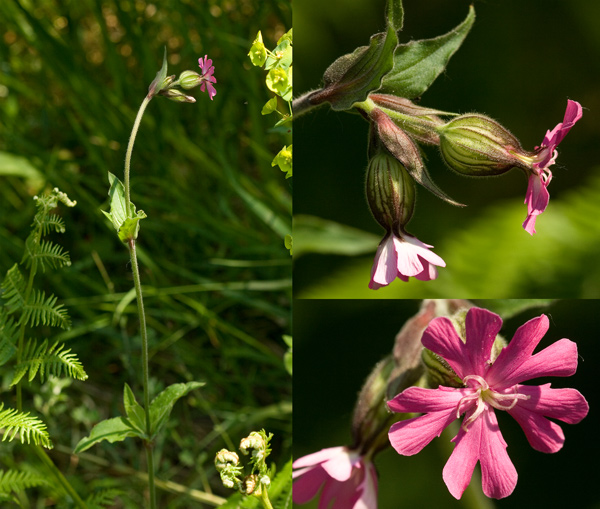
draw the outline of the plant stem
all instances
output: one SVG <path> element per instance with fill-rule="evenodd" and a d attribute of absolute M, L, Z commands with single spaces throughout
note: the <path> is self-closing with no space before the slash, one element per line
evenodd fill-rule
<path fill-rule="evenodd" d="M 63 488 L 72 499 L 76 506 L 82 509 L 86 509 L 87 507 L 84 501 L 80 497 L 69 482 L 46 453 L 40 446 L 34 446 L 33 448 L 36 453 L 42 462 L 53 474 Z"/>
<path fill-rule="evenodd" d="M 126 213 L 128 218 L 131 217 L 130 212 L 130 167 L 131 157 L 135 140 L 139 127 L 142 118 L 145 110 L 152 97 L 146 96 L 140 107 L 135 120 L 130 137 L 126 153 L 124 171 L 124 182 L 126 206 Z"/>
<path fill-rule="evenodd" d="M 151 432 L 149 385 L 148 346 L 147 328 L 146 323 L 138 261 L 137 259 L 135 239 L 131 238 L 128 243 L 137 302 L 142 345 L 143 396 L 146 425 L 146 432 L 149 436 Z M 129 178 L 131 157 L 138 129 L 144 112 L 152 97 L 146 95 L 137 114 L 128 144 L 125 161 L 124 180 L 126 207 L 127 217 L 131 217 L 130 182 Z M 153 444 L 149 439 L 145 444 L 147 460 L 149 492 L 151 509 L 156 509 L 156 500 L 154 476 Z"/>
<path fill-rule="evenodd" d="M 273 507 L 268 496 L 268 493 L 265 487 L 263 485 L 262 489 L 260 499 L 265 509 L 273 509 Z"/>
<path fill-rule="evenodd" d="M 292 101 L 292 110 L 294 118 L 296 118 L 301 115 L 320 105 L 315 105 L 310 102 L 311 97 L 316 91 L 312 91 L 304 94 L 298 97 Z"/>

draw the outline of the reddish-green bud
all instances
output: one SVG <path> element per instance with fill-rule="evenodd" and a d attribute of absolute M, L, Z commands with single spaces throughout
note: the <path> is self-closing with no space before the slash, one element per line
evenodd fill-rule
<path fill-rule="evenodd" d="M 438 129 L 440 136 L 440 149 L 443 159 L 450 168 L 461 174 L 473 176 L 486 176 L 502 174 L 514 167 L 526 168 L 525 163 L 514 155 L 523 152 L 520 143 L 514 135 L 496 121 L 486 116 L 475 114 L 468 114 L 457 117 Z"/>
<path fill-rule="evenodd" d="M 396 159 L 382 150 L 370 159 L 367 172 L 366 185 L 367 200 L 372 213 L 377 222 L 388 231 L 402 231 L 404 226 L 408 223 L 414 211 L 415 195 L 415 183 L 403 165 Z"/>
<path fill-rule="evenodd" d="M 181 88 L 188 90 L 193 88 L 201 84 L 203 80 L 202 79 L 201 75 L 194 71 L 186 70 L 180 74 L 178 82 Z"/>

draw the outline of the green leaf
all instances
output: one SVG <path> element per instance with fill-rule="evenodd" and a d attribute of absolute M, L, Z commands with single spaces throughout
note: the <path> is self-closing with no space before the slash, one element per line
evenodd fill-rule
<path fill-rule="evenodd" d="M 139 436 L 138 431 L 133 428 L 122 416 L 101 421 L 93 427 L 89 436 L 81 439 L 74 450 L 75 454 L 85 451 L 94 445 L 105 440 L 111 443 L 122 441 L 129 437 Z"/>
<path fill-rule="evenodd" d="M 126 242 L 130 239 L 136 239 L 139 231 L 139 220 L 147 217 L 145 213 L 141 210 L 137 212 L 134 204 L 130 202 L 130 214 L 126 213 L 125 189 L 123 183 L 114 175 L 108 171 L 108 175 L 110 186 L 109 192 L 110 202 L 110 213 L 102 211 L 105 216 L 111 221 L 121 241 Z"/>
<path fill-rule="evenodd" d="M 0 152 L 0 176 L 16 176 L 25 179 L 27 185 L 33 193 L 39 192 L 43 187 L 45 182 L 45 178 L 34 165 L 29 162 L 25 157 L 4 152 Z"/>
<path fill-rule="evenodd" d="M 176 401 L 191 391 L 205 385 L 203 382 L 190 382 L 186 383 L 180 383 L 171 385 L 164 390 L 151 402 L 150 408 L 151 436 L 153 437 L 158 433 L 167 420 Z"/>
<path fill-rule="evenodd" d="M 293 231 L 295 256 L 299 256 L 306 253 L 332 254 L 353 256 L 368 253 L 374 253 L 382 237 L 331 221 L 313 216 L 305 215 L 296 215 L 294 218 Z"/>
<path fill-rule="evenodd" d="M 391 94 L 411 99 L 419 96 L 425 92 L 439 75 L 446 67 L 449 60 L 461 45 L 474 23 L 475 13 L 473 6 L 471 6 L 468 15 L 464 21 L 453 30 L 444 35 L 431 39 L 414 41 L 398 46 L 395 52 L 393 69 L 384 77 L 380 92 Z"/>
<path fill-rule="evenodd" d="M 8 316 L 4 309 L 0 308 L 0 366 L 4 365 L 7 362 L 16 354 L 16 345 L 18 338 L 19 328 L 16 322 Z"/>
<path fill-rule="evenodd" d="M 0 470 L 0 493 L 7 494 L 11 492 L 18 493 L 23 491 L 28 488 L 35 487 L 48 484 L 48 479 L 35 472 L 28 471 Z"/>
<path fill-rule="evenodd" d="M 285 179 L 292 177 L 293 173 L 292 161 L 293 145 L 284 146 L 272 161 L 271 166 L 279 166 L 280 170 L 286 173 Z"/>
<path fill-rule="evenodd" d="M 308 99 L 310 103 L 315 105 L 327 102 L 331 103 L 331 108 L 338 111 L 351 109 L 354 103 L 364 101 L 369 93 L 379 88 L 385 75 L 392 70 L 394 63 L 394 50 L 398 43 L 395 26 L 389 23 L 386 31 L 372 36 L 370 40 L 370 45 L 357 48 L 353 53 L 342 56 L 332 63 L 324 74 L 324 84 L 323 88 L 312 93 Z M 392 2 L 387 15 L 394 25 L 399 22 L 401 3 L 398 11 L 398 0 Z"/>
<path fill-rule="evenodd" d="M 131 239 L 137 239 L 139 231 L 139 221 L 147 217 L 144 211 L 141 210 L 137 212 L 135 217 L 126 219 L 118 231 L 118 236 L 121 241 L 126 242 Z"/>
<path fill-rule="evenodd" d="M 165 46 L 164 50 L 163 63 L 161 68 L 158 72 L 155 78 L 149 87 L 148 95 L 151 97 L 159 93 L 164 87 L 164 83 L 167 76 L 167 52 Z"/>
<path fill-rule="evenodd" d="M 2 296 L 7 313 L 11 314 L 23 307 L 25 300 L 25 294 L 26 286 L 25 281 L 18 267 L 18 264 L 14 264 L 7 272 L 1 287 L 3 291 Z"/>
<path fill-rule="evenodd" d="M 126 208 L 125 191 L 123 183 L 112 173 L 108 171 L 108 176 L 110 187 L 108 194 L 110 198 L 110 213 L 102 211 L 111 221 L 116 231 L 118 231 L 127 217 Z"/>
<path fill-rule="evenodd" d="M 248 54 L 250 58 L 251 62 L 254 66 L 262 67 L 264 65 L 267 58 L 266 48 L 263 42 L 261 31 L 259 31 L 252 45 Z"/>
<path fill-rule="evenodd" d="M 70 318 L 63 304 L 57 305 L 57 297 L 51 294 L 47 299 L 43 291 L 33 290 L 28 303 L 24 305 L 21 317 L 19 321 L 20 324 L 25 323 L 32 327 L 37 327 L 40 323 L 46 326 L 59 327 L 65 329 L 69 329 L 71 324 Z"/>
<path fill-rule="evenodd" d="M 83 381 L 87 379 L 88 376 L 77 356 L 62 343 L 56 342 L 48 349 L 48 341 L 46 338 L 38 347 L 36 339 L 30 339 L 26 344 L 23 350 L 20 361 L 16 364 L 13 378 L 10 385 L 13 386 L 17 384 L 25 374 L 29 371 L 28 379 L 30 383 L 39 372 L 42 383 L 50 374 L 59 377 L 66 373 L 69 377 Z"/>
<path fill-rule="evenodd" d="M 124 387 L 124 406 L 128 420 L 132 426 L 134 426 L 140 433 L 145 434 L 146 426 L 146 422 L 144 409 L 137 401 L 133 392 L 127 383 Z"/>
<path fill-rule="evenodd" d="M 275 68 L 280 68 L 283 70 L 287 70 L 292 64 L 292 59 L 293 55 L 292 51 L 292 43 L 290 39 L 285 39 L 280 43 L 279 43 L 273 51 L 272 54 L 267 56 L 265 64 L 265 70 L 269 70 Z"/>
<path fill-rule="evenodd" d="M 45 425 L 41 420 L 35 417 L 30 417 L 30 414 L 21 412 L 15 409 L 3 409 L 4 404 L 0 402 L 0 429 L 3 429 L 3 434 L 2 441 L 13 441 L 16 435 L 19 434 L 21 443 L 32 443 L 51 449 L 53 446 Z"/>
<path fill-rule="evenodd" d="M 293 363 L 293 340 L 292 336 L 288 335 L 282 335 L 283 339 L 288 347 L 288 351 L 284 355 L 284 365 L 289 374 L 292 375 Z"/>
<path fill-rule="evenodd" d="M 277 97 L 272 97 L 263 107 L 261 111 L 262 116 L 263 115 L 267 115 L 276 111 L 277 111 Z"/>

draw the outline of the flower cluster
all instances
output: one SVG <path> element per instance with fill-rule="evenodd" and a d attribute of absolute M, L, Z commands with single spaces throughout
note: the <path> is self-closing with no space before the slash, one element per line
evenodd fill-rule
<path fill-rule="evenodd" d="M 405 228 L 414 211 L 414 187 L 416 181 L 450 203 L 460 206 L 438 189 L 427 174 L 418 144 L 438 145 L 443 161 L 457 173 L 470 176 L 489 176 L 502 174 L 515 167 L 523 170 L 529 178 L 525 202 L 529 210 L 523 228 L 531 234 L 535 233 L 535 221 L 548 205 L 549 195 L 546 189 L 552 177 L 550 166 L 554 164 L 557 156 L 556 148 L 576 122 L 582 117 L 582 107 L 578 102 L 569 100 L 563 121 L 545 135 L 541 145 L 531 152 L 525 151 L 515 136 L 493 119 L 479 114 L 455 115 L 415 105 L 407 99 L 385 94 L 371 93 L 364 102 L 355 105 L 373 125 L 370 147 L 371 156 L 367 173 L 367 199 L 374 218 L 387 230 L 377 250 L 371 274 L 370 289 L 377 289 L 390 283 L 397 277 L 406 282 L 411 277 L 425 281 L 437 278 L 436 266 L 445 267 L 443 259 L 429 250 L 430 246 L 409 235 Z M 455 116 L 447 122 L 442 121 L 443 116 Z"/>

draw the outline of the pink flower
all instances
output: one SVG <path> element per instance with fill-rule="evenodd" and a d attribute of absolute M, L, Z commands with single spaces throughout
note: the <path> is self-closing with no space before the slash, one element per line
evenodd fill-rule
<path fill-rule="evenodd" d="M 548 168 L 553 165 L 558 154 L 556 148 L 575 124 L 582 116 L 582 106 L 576 101 L 569 100 L 564 117 L 563 122 L 558 124 L 552 131 L 547 131 L 543 141 L 534 158 L 528 181 L 528 186 L 524 203 L 528 206 L 528 215 L 523 224 L 523 228 L 532 235 L 536 233 L 535 226 L 536 217 L 547 208 L 549 197 L 547 188 L 552 178 L 552 173 Z"/>
<path fill-rule="evenodd" d="M 434 265 L 445 267 L 445 263 L 443 259 L 429 250 L 433 246 L 425 244 L 416 238 L 406 234 L 389 232 L 384 238 L 378 247 L 371 273 L 371 280 L 368 288 L 376 289 L 389 284 L 397 277 L 403 281 L 407 282 L 409 277 L 413 276 L 422 281 L 437 279 L 437 270 Z"/>
<path fill-rule="evenodd" d="M 372 462 L 346 447 L 332 447 L 297 459 L 293 464 L 294 471 L 293 498 L 294 503 L 303 504 L 314 498 L 319 490 L 323 487 L 319 503 L 319 509 L 329 508 L 333 500 L 333 509 L 377 509 L 377 478 L 375 468 Z"/>
<path fill-rule="evenodd" d="M 212 84 L 217 82 L 216 78 L 213 75 L 214 71 L 214 67 L 212 64 L 212 59 L 208 59 L 206 54 L 203 60 L 201 57 L 198 62 L 199 62 L 199 66 L 202 71 L 202 83 L 200 88 L 203 93 L 207 89 L 210 99 L 212 100 L 216 94 L 216 90 Z"/>
<path fill-rule="evenodd" d="M 399 454 L 412 455 L 417 453 L 461 414 L 465 414 L 460 431 L 453 440 L 455 447 L 443 471 L 443 478 L 451 494 L 459 500 L 469 483 L 477 460 L 481 464 L 483 492 L 489 497 L 500 499 L 511 494 L 517 482 L 517 473 L 506 451 L 507 446 L 500 432 L 494 409 L 507 411 L 521 426 L 531 446 L 538 451 L 552 453 L 561 449 L 565 439 L 561 427 L 547 417 L 573 424 L 586 417 L 589 407 L 583 396 L 575 389 L 552 389 L 549 384 L 538 386 L 521 385 L 522 381 L 544 376 L 571 376 L 577 369 L 577 345 L 568 339 L 561 339 L 534 355 L 533 351 L 548 329 L 548 317 L 542 315 L 527 322 L 517 330 L 511 342 L 493 360 L 492 347 L 502 324 L 500 316 L 483 309 L 473 307 L 467 312 L 465 324 L 466 342 L 460 338 L 449 318 L 433 319 L 421 338 L 425 347 L 445 359 L 464 384 L 462 388 L 440 386 L 436 389 L 410 387 L 387 403 L 393 412 L 417 412 L 425 415 L 395 423 L 389 431 L 390 442 Z"/>

